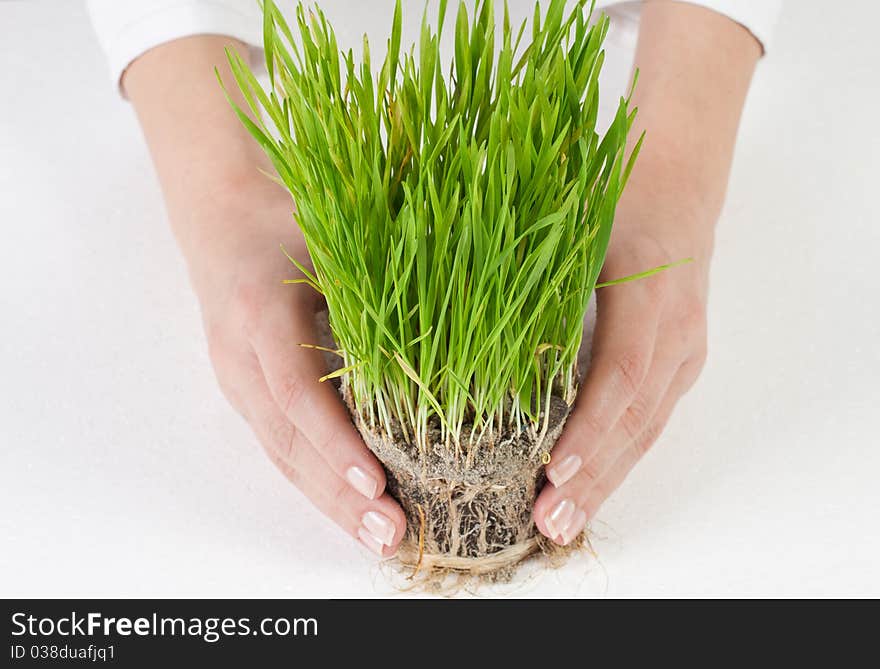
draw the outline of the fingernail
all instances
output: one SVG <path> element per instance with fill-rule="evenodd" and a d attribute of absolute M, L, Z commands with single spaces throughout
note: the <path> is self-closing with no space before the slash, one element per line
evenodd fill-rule
<path fill-rule="evenodd" d="M 560 537 L 563 545 L 569 544 L 583 529 L 586 523 L 587 518 L 585 512 L 581 510 L 577 510 L 561 533 Z"/>
<path fill-rule="evenodd" d="M 567 499 L 559 502 L 556 506 L 545 518 L 545 525 L 550 537 L 554 538 L 560 535 L 562 531 L 567 525 L 575 509 L 573 502 Z"/>
<path fill-rule="evenodd" d="M 358 529 L 358 536 L 361 542 L 370 550 L 380 556 L 383 556 L 384 544 L 379 539 L 374 536 L 363 527 Z"/>
<path fill-rule="evenodd" d="M 581 457 L 575 454 L 571 454 L 562 459 L 556 466 L 551 469 L 547 470 L 547 477 L 555 487 L 559 487 L 572 478 L 581 466 L 582 462 Z"/>
<path fill-rule="evenodd" d="M 383 545 L 390 546 L 392 543 L 396 528 L 392 521 L 384 515 L 375 511 L 369 511 L 362 516 L 362 523 L 364 527 L 371 535 L 380 540 Z"/>
<path fill-rule="evenodd" d="M 351 466 L 346 473 L 346 478 L 351 485 L 361 494 L 369 499 L 374 499 L 377 488 L 377 481 L 358 466 Z"/>

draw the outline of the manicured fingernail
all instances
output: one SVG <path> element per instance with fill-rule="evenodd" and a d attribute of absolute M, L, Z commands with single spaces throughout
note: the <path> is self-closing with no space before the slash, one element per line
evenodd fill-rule
<path fill-rule="evenodd" d="M 362 524 L 367 531 L 376 538 L 380 540 L 383 545 L 391 546 L 396 529 L 392 521 L 384 515 L 375 511 L 369 511 L 362 516 Z"/>
<path fill-rule="evenodd" d="M 358 529 L 358 536 L 361 542 L 370 550 L 380 556 L 383 556 L 384 543 L 374 536 L 363 527 Z"/>
<path fill-rule="evenodd" d="M 376 480 L 368 474 L 361 468 L 357 466 L 351 466 L 346 473 L 346 478 L 351 485 L 361 494 L 369 499 L 374 499 L 378 485 Z"/>
<path fill-rule="evenodd" d="M 581 466 L 582 462 L 581 457 L 575 454 L 571 454 L 562 459 L 557 465 L 552 468 L 547 470 L 547 477 L 555 487 L 559 487 L 572 478 Z"/>
<path fill-rule="evenodd" d="M 586 513 L 581 510 L 577 510 L 567 524 L 560 534 L 561 542 L 564 546 L 568 544 L 584 529 L 587 520 Z"/>
<path fill-rule="evenodd" d="M 562 531 L 567 525 L 571 517 L 575 510 L 574 503 L 570 500 L 566 499 L 559 502 L 553 510 L 546 516 L 544 521 L 550 537 L 554 538 L 560 535 Z"/>

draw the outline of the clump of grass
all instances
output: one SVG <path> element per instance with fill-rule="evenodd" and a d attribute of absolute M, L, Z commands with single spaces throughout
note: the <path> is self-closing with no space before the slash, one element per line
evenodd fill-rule
<path fill-rule="evenodd" d="M 496 18 L 493 0 L 480 0 L 472 17 L 463 1 L 454 20 L 455 54 L 446 74 L 439 46 L 446 21 L 447 1 L 441 0 L 436 29 L 423 17 L 419 49 L 401 50 L 402 6 L 396 2 L 386 59 L 375 73 L 366 36 L 359 63 L 351 51 L 341 54 L 332 28 L 321 11 L 296 7 L 297 39 L 274 2 L 264 0 L 265 54 L 272 90 L 263 90 L 239 54 L 228 53 L 232 71 L 257 122 L 236 107 L 239 117 L 262 146 L 295 201 L 297 217 L 314 263 L 314 274 L 294 261 L 307 284 L 325 296 L 330 325 L 345 362 L 339 374 L 364 422 L 426 449 L 430 428 L 438 426 L 447 447 L 470 448 L 510 427 L 538 429 L 554 395 L 573 402 L 583 318 L 605 258 L 615 210 L 642 141 L 626 156 L 627 138 L 636 112 L 623 97 L 604 137 L 597 132 L 599 81 L 609 20 L 603 15 L 592 21 L 593 4 L 582 0 L 567 14 L 564 0 L 549 0 L 545 14 L 537 3 L 527 43 L 525 22 L 514 32 L 505 3 L 500 43 L 496 45 Z"/>

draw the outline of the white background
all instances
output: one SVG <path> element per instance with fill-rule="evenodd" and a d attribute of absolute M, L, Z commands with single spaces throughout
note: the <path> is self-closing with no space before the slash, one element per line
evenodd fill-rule
<path fill-rule="evenodd" d="M 0 541 L 0 595 L 157 595 L 376 596 L 397 592 L 370 555 L 320 516 L 269 464 L 246 427 L 217 391 L 207 357 L 196 304 L 164 217 L 160 194 L 132 110 L 117 97 L 80 2 L 3 2 L 0 6 Z M 745 114 L 728 200 L 719 228 L 711 306 L 710 359 L 701 380 L 680 406 L 660 442 L 600 513 L 595 542 L 600 561 L 584 556 L 557 571 L 527 570 L 532 576 L 491 594 L 544 595 L 880 595 L 880 420 L 880 309 L 877 290 L 880 229 L 876 206 L 880 174 L 880 87 L 876 73 L 876 2 L 788 1 L 772 52 L 761 62 Z M 375 11 L 354 17 L 351 34 L 370 28 L 380 36 L 386 19 Z M 625 64 L 625 52 L 608 58 Z"/>

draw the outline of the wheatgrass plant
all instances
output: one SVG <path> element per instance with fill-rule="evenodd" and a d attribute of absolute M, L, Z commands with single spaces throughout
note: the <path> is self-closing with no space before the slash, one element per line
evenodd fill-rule
<path fill-rule="evenodd" d="M 239 54 L 229 53 L 232 70 L 256 122 L 236 107 L 237 114 L 271 159 L 281 181 L 291 193 L 314 266 L 314 273 L 294 261 L 307 284 L 324 296 L 344 367 L 336 372 L 365 424 L 425 451 L 430 430 L 458 454 L 480 446 L 507 429 L 546 431 L 551 395 L 573 403 L 578 381 L 576 364 L 586 309 L 604 261 L 616 207 L 642 141 L 626 156 L 627 138 L 636 112 L 623 97 L 604 137 L 597 132 L 599 81 L 609 20 L 604 14 L 593 21 L 593 4 L 582 0 L 567 14 L 565 0 L 549 0 L 544 14 L 537 3 L 526 45 L 527 23 L 513 30 L 506 3 L 498 45 L 494 2 L 480 0 L 472 18 L 464 2 L 458 6 L 452 63 L 447 73 L 439 50 L 447 13 L 447 0 L 441 0 L 436 29 L 423 17 L 420 44 L 405 53 L 401 49 L 402 3 L 397 1 L 385 60 L 375 72 L 366 36 L 358 62 L 352 52 L 340 53 L 334 32 L 320 9 L 295 8 L 298 40 L 273 1 L 264 0 L 265 55 L 272 88 L 264 91 Z"/>

